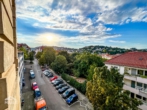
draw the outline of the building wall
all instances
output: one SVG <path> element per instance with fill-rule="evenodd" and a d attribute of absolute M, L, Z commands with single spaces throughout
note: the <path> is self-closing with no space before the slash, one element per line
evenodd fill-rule
<path fill-rule="evenodd" d="M 17 50 L 17 46 L 16 27 L 16 21 L 15 0 L 0 0 L 0 110 L 21 110 L 20 105 L 20 89 L 19 82 L 18 67 Z"/>

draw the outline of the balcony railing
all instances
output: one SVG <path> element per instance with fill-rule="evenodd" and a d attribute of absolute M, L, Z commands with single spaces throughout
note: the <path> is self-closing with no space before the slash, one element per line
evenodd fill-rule
<path fill-rule="evenodd" d="M 147 93 L 147 88 L 139 87 L 141 86 L 137 86 L 134 88 L 145 93 Z"/>

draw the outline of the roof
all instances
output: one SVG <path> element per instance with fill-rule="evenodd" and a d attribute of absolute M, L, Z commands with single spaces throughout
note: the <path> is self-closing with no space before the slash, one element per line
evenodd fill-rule
<path fill-rule="evenodd" d="M 34 82 L 33 81 L 33 85 L 38 83 Z"/>
<path fill-rule="evenodd" d="M 17 43 L 17 46 L 20 47 L 26 46 L 26 47 L 30 49 L 30 48 L 27 44 L 23 43 L 19 43 L 21 44 Z"/>
<path fill-rule="evenodd" d="M 111 64 L 125 66 L 133 67 L 147 69 L 147 52 L 129 52 L 124 54 L 123 54 L 116 57 L 112 59 L 106 61 L 105 64 Z"/>

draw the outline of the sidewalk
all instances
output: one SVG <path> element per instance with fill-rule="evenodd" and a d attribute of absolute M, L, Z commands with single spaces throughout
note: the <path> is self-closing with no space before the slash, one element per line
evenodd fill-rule
<path fill-rule="evenodd" d="M 22 108 L 22 110 L 34 110 L 34 100 L 33 91 L 31 89 L 31 82 L 29 78 L 30 74 L 29 73 L 31 66 L 28 61 L 27 63 L 26 61 L 25 66 L 25 70 L 24 75 L 25 81 L 25 85 L 22 90 L 22 95 L 24 100 L 24 104 Z"/>

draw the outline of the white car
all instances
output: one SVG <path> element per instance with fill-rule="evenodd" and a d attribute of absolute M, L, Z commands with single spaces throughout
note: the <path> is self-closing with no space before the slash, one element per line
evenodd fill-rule
<path fill-rule="evenodd" d="M 30 69 L 30 73 L 35 71 L 31 70 Z"/>

